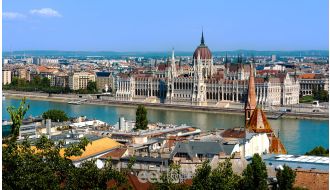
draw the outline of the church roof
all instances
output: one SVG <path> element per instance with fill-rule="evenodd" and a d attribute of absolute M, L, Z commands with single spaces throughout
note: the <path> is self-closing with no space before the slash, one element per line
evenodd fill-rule
<path fill-rule="evenodd" d="M 251 110 L 255 109 L 257 103 L 256 102 L 255 85 L 254 71 L 253 73 L 254 69 L 252 68 L 252 64 L 249 66 L 251 67 L 250 70 L 249 82 L 248 89 L 248 96 L 245 106 L 245 110 Z"/>
<path fill-rule="evenodd" d="M 270 149 L 270 153 L 277 154 L 287 154 L 287 152 L 285 148 L 280 139 L 273 134 L 272 133 L 272 137 L 270 137 L 270 144 L 271 142 Z"/>
<path fill-rule="evenodd" d="M 272 131 L 271 127 L 269 123 L 265 114 L 260 108 L 256 107 L 254 110 L 252 115 L 248 123 L 247 124 L 247 128 L 252 131 L 256 133 L 271 133 Z"/>

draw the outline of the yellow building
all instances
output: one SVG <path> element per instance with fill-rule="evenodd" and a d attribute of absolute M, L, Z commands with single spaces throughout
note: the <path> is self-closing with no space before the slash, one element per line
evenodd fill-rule
<path fill-rule="evenodd" d="M 71 90 L 73 90 L 86 89 L 87 87 L 88 82 L 91 81 L 95 82 L 95 75 L 87 72 L 80 72 L 78 73 L 74 73 L 69 76 L 69 86 Z"/>
<path fill-rule="evenodd" d="M 4 85 L 12 83 L 11 82 L 11 78 L 12 80 L 11 75 L 11 71 L 9 70 L 2 70 L 2 84 Z"/>

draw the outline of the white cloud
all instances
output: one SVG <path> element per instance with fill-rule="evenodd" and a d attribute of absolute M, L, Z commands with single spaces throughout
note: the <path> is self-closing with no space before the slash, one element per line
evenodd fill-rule
<path fill-rule="evenodd" d="M 15 12 L 3 12 L 2 15 L 4 19 L 12 20 L 19 19 L 23 19 L 27 17 L 23 14 Z"/>
<path fill-rule="evenodd" d="M 53 9 L 49 8 L 43 8 L 41 9 L 36 9 L 30 10 L 30 13 L 36 15 L 48 17 L 62 17 L 62 15 L 57 11 Z"/>

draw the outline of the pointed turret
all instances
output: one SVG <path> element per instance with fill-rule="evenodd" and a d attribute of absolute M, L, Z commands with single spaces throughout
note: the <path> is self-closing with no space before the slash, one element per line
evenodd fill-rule
<path fill-rule="evenodd" d="M 171 67 L 171 71 L 172 77 L 176 77 L 177 75 L 175 61 L 174 48 L 172 50 L 172 54 Z"/>
<path fill-rule="evenodd" d="M 202 30 L 201 43 L 201 45 L 205 45 L 204 41 L 203 30 Z"/>
<path fill-rule="evenodd" d="M 245 124 L 246 126 L 248 122 L 251 117 L 253 112 L 256 107 L 257 104 L 256 99 L 255 87 L 254 72 L 253 66 L 254 65 L 250 64 L 250 74 L 248 88 L 248 92 L 246 101 L 245 106 Z"/>

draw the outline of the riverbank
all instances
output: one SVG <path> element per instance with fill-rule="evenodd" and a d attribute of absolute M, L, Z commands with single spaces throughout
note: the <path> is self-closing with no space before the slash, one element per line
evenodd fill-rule
<path fill-rule="evenodd" d="M 149 109 L 160 110 L 169 110 L 189 112 L 215 113 L 244 115 L 244 111 L 241 109 L 227 108 L 223 108 L 211 106 L 198 106 L 186 105 L 174 104 L 152 103 L 139 102 L 125 101 L 109 100 L 87 99 L 89 100 L 83 104 L 97 105 L 104 106 L 110 106 L 127 107 L 136 108 L 138 105 L 143 104 Z M 19 99 L 25 97 L 32 100 L 50 101 L 57 102 L 66 102 L 78 99 L 78 96 L 73 94 L 52 94 L 50 97 L 49 94 L 43 93 L 18 92 L 14 91 L 4 91 L 5 96 L 9 98 Z M 295 112 L 289 112 L 280 117 L 286 118 L 301 119 L 326 120 L 330 119 L 328 113 L 317 113 Z M 280 115 L 282 112 L 270 111 L 265 111 L 267 115 L 272 116 Z"/>

